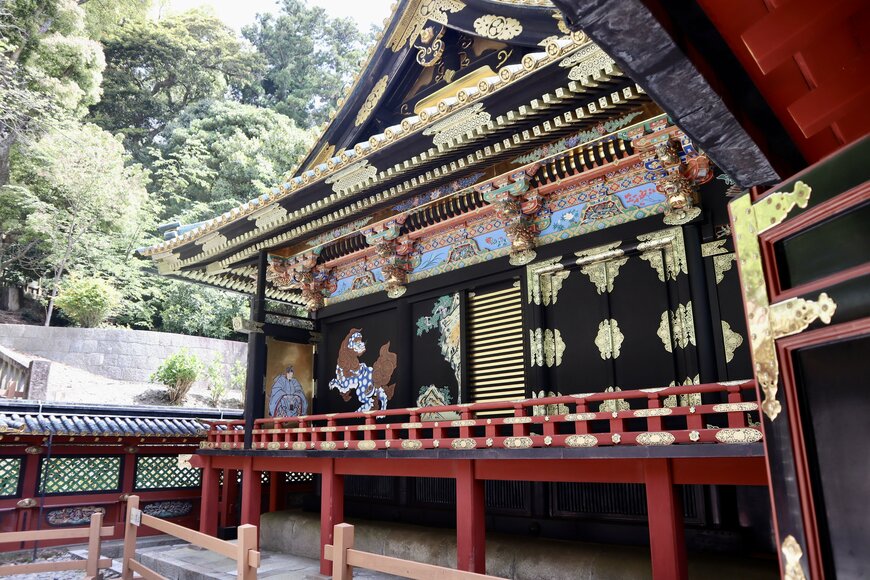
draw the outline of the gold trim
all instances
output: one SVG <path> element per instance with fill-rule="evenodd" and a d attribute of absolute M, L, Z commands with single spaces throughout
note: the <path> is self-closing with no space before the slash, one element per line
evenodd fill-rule
<path fill-rule="evenodd" d="M 387 45 L 396 53 L 407 45 L 410 46 L 420 34 L 429 20 L 445 26 L 448 22 L 447 13 L 455 13 L 465 9 L 465 4 L 459 0 L 420 0 L 410 2 L 400 19 L 393 33 L 388 40 Z"/>
<path fill-rule="evenodd" d="M 384 75 L 374 86 L 362 105 L 354 122 L 355 126 L 359 127 L 367 120 L 382 97 L 386 89 L 388 81 L 388 75 Z"/>
<path fill-rule="evenodd" d="M 615 413 L 618 411 L 630 410 L 630 404 L 625 400 L 620 398 L 603 401 L 599 407 L 599 412 L 608 412 Z M 608 387 L 604 392 L 606 393 L 621 392 L 620 387 Z"/>
<path fill-rule="evenodd" d="M 498 40 L 509 40 L 521 34 L 523 30 L 521 22 L 513 18 L 490 14 L 485 14 L 474 21 L 473 26 L 477 35 L 487 38 Z"/>
<path fill-rule="evenodd" d="M 792 535 L 788 535 L 782 542 L 781 549 L 784 558 L 783 569 L 783 578 L 786 580 L 807 580 L 800 562 L 803 555 L 803 551 L 796 539 Z"/>
<path fill-rule="evenodd" d="M 760 233 L 782 222 L 794 206 L 807 207 L 812 188 L 798 180 L 791 192 L 774 192 L 753 206 L 750 196 L 746 194 L 729 203 L 736 253 L 739 260 L 742 293 L 747 316 L 749 339 L 756 379 L 764 398 L 761 407 L 765 415 L 773 422 L 782 410 L 781 404 L 777 399 L 779 370 L 774 340 L 779 337 L 799 332 L 818 317 L 828 324 L 837 306 L 824 292 L 817 302 L 795 299 L 771 306 L 767 294 L 758 238 Z"/>
<path fill-rule="evenodd" d="M 731 270 L 733 264 L 736 260 L 736 257 L 734 253 L 728 253 L 726 254 L 716 255 L 712 257 L 712 259 L 716 283 L 719 284 L 723 281 L 726 273 Z"/>
<path fill-rule="evenodd" d="M 655 271 L 662 282 L 666 282 L 666 277 L 675 280 L 680 273 L 688 275 L 688 269 L 683 236 L 681 228 L 677 227 L 637 236 L 638 243 L 638 249 L 641 253 L 640 258 L 648 262 Z"/>
<path fill-rule="evenodd" d="M 503 424 L 523 424 L 532 422 L 532 417 L 509 417 L 504 419 Z"/>
<path fill-rule="evenodd" d="M 266 446 L 267 450 L 279 450 L 280 448 L 280 443 L 278 442 L 268 442 Z"/>
<path fill-rule="evenodd" d="M 710 242 L 701 244 L 701 251 L 702 257 L 709 257 L 729 252 L 725 246 L 727 239 L 721 239 Z"/>
<path fill-rule="evenodd" d="M 332 441 L 329 441 L 325 442 L 321 442 L 320 445 L 320 449 L 323 450 L 329 451 L 337 449 L 336 448 L 336 443 Z"/>
<path fill-rule="evenodd" d="M 565 445 L 574 448 L 586 448 L 598 446 L 598 439 L 593 435 L 582 434 L 569 435 L 565 440 Z"/>
<path fill-rule="evenodd" d="M 490 66 L 486 65 L 471 72 L 456 80 L 417 102 L 414 106 L 413 110 L 415 115 L 419 115 L 423 110 L 437 105 L 441 101 L 450 97 L 458 97 L 459 92 L 469 88 L 476 88 L 481 80 L 488 77 L 497 76 Z"/>
<path fill-rule="evenodd" d="M 829 325 L 838 305 L 823 291 L 816 301 L 799 298 L 793 298 L 770 306 L 770 323 L 772 332 L 775 338 L 779 338 L 799 333 L 806 329 L 811 323 L 818 319 Z"/>
<path fill-rule="evenodd" d="M 456 420 L 451 422 L 451 427 L 465 427 L 477 425 L 475 420 Z"/>
<path fill-rule="evenodd" d="M 754 411 L 758 409 L 757 403 L 751 402 L 743 402 L 741 403 L 729 403 L 717 404 L 713 406 L 713 412 L 724 412 L 747 411 Z"/>
<path fill-rule="evenodd" d="M 411 423 L 402 423 L 401 426 L 402 429 L 413 429 L 422 428 L 423 424 L 420 422 L 415 422 Z"/>
<path fill-rule="evenodd" d="M 508 449 L 523 449 L 532 447 L 533 443 L 532 439 L 529 437 L 506 437 L 503 442 L 503 446 Z"/>
<path fill-rule="evenodd" d="M 401 443 L 401 448 L 404 450 L 417 450 L 422 449 L 423 445 L 421 441 L 417 440 L 403 440 Z"/>
<path fill-rule="evenodd" d="M 460 439 L 456 439 L 451 442 L 452 449 L 457 450 L 467 450 L 476 448 L 476 440 L 469 438 L 462 438 Z"/>
<path fill-rule="evenodd" d="M 555 257 L 526 266 L 528 302 L 539 305 L 541 304 L 548 305 L 552 299 L 553 304 L 556 302 L 556 297 L 553 293 L 553 281 L 550 280 L 544 281 L 543 276 L 552 273 L 563 271 L 565 266 L 561 265 L 562 256 Z M 557 294 L 565 278 L 563 276 L 556 284 L 555 294 Z"/>
<path fill-rule="evenodd" d="M 639 417 L 645 417 L 664 416 L 672 414 L 672 409 L 666 407 L 664 408 L 640 409 L 633 412 L 634 416 Z"/>
<path fill-rule="evenodd" d="M 638 433 L 636 440 L 638 444 L 645 446 L 665 446 L 673 444 L 675 440 L 675 436 L 673 434 L 666 432 L 644 432 L 639 434 Z"/>
<path fill-rule="evenodd" d="M 729 323 L 723 320 L 721 322 L 726 363 L 732 362 L 736 349 L 743 344 L 743 337 L 738 333 L 732 330 Z"/>
<path fill-rule="evenodd" d="M 375 450 L 377 445 L 375 441 L 371 440 L 362 440 L 357 443 L 357 450 Z"/>
<path fill-rule="evenodd" d="M 624 336 L 619 328 L 617 320 L 613 319 L 605 319 L 599 325 L 598 332 L 594 341 L 599 350 L 601 358 L 605 360 L 610 358 L 617 359 L 620 354 L 620 347 L 624 340 Z"/>
<path fill-rule="evenodd" d="M 306 450 L 306 446 L 307 447 L 305 442 L 293 442 L 292 447 L 293 451 L 302 451 Z"/>
<path fill-rule="evenodd" d="M 759 429 L 751 428 L 723 428 L 716 432 L 715 437 L 719 442 L 729 444 L 747 444 L 756 442 L 762 440 L 762 433 Z"/>
<path fill-rule="evenodd" d="M 783 222 L 795 205 L 801 208 L 806 208 L 811 194 L 811 187 L 801 181 L 797 181 L 791 192 L 775 192 L 767 196 L 762 200 L 753 205 L 753 211 L 758 235 Z"/>
<path fill-rule="evenodd" d="M 585 413 L 579 413 L 569 414 L 565 415 L 565 421 L 583 421 L 594 420 L 596 417 L 596 413 L 587 412 Z"/>
<path fill-rule="evenodd" d="M 673 311 L 666 310 L 662 313 L 660 322 L 657 333 L 662 342 L 664 347 L 667 352 L 673 352 L 673 348 L 687 348 L 690 344 L 695 345 L 696 341 L 692 305 L 691 300 L 686 305 L 681 304 Z"/>
<path fill-rule="evenodd" d="M 579 258 L 575 261 L 580 268 L 580 272 L 589 277 L 590 281 L 595 285 L 598 294 L 608 293 L 612 292 L 615 280 L 619 273 L 619 269 L 627 263 L 629 257 L 623 257 L 624 251 L 616 247 L 622 242 L 615 242 L 610 244 L 574 253 Z"/>

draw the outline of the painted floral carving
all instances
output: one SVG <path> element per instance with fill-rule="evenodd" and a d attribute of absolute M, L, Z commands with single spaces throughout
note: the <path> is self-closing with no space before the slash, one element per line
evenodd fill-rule
<path fill-rule="evenodd" d="M 459 293 L 442 296 L 435 302 L 430 316 L 420 317 L 417 321 L 417 336 L 421 336 L 425 333 L 437 328 L 439 332 L 438 342 L 443 356 L 453 370 L 457 381 L 457 385 L 461 385 L 460 360 L 461 327 L 460 322 L 460 300 Z"/>

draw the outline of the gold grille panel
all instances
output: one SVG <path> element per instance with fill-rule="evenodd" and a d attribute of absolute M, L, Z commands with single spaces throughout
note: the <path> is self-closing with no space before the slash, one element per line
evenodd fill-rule
<path fill-rule="evenodd" d="M 487 292 L 469 294 L 467 313 L 468 363 L 469 390 L 471 402 L 489 402 L 521 399 L 525 397 L 524 376 L 524 358 L 521 292 L 518 283 L 508 288 Z M 500 411 L 492 413 L 477 413 L 481 416 L 489 414 L 504 414 Z"/>

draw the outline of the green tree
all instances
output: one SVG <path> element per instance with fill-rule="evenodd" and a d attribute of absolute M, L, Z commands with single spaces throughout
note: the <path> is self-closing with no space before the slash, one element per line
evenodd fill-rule
<path fill-rule="evenodd" d="M 63 113 L 80 116 L 86 112 L 87 107 L 99 101 L 102 72 L 105 65 L 101 46 L 86 36 L 84 11 L 74 0 L 6 0 L 0 4 L 0 186 L 5 185 L 9 178 L 9 161 L 13 146 L 19 141 L 34 138 L 51 126 Z"/>
<path fill-rule="evenodd" d="M 88 328 L 97 327 L 114 314 L 119 306 L 121 298 L 117 290 L 109 283 L 103 279 L 72 274 L 65 279 L 56 298 L 57 307 L 76 325 Z"/>
<path fill-rule="evenodd" d="M 321 124 L 330 117 L 345 86 L 350 83 L 374 38 L 372 34 L 362 34 L 351 18 L 330 18 L 322 7 L 309 7 L 303 0 L 282 0 L 280 15 L 259 14 L 255 24 L 245 27 L 242 33 L 266 59 L 268 64 L 262 84 L 264 92 L 263 103 L 292 118 L 301 127 L 310 128 Z"/>
<path fill-rule="evenodd" d="M 236 295 L 204 287 L 200 287 L 187 283 L 174 281 L 169 283 L 164 295 L 164 300 L 161 313 L 163 331 L 225 339 L 232 334 L 232 317 L 247 315 L 247 300 Z"/>
<path fill-rule="evenodd" d="M 153 226 L 154 209 L 145 189 L 147 177 L 140 165 L 127 165 L 128 157 L 118 139 L 94 125 L 69 122 L 43 135 L 39 141 L 22 147 L 16 156 L 12 175 L 14 184 L 27 190 L 31 210 L 25 225 L 29 232 L 39 238 L 49 293 L 45 323 L 49 325 L 59 284 L 70 269 L 95 270 L 107 259 L 124 260 Z"/>
<path fill-rule="evenodd" d="M 96 40 L 100 40 L 108 38 L 119 31 L 124 25 L 136 21 L 141 21 L 146 18 L 153 3 L 151 0 L 78 0 L 79 4 L 83 6 L 85 13 L 85 26 L 89 37 Z"/>
<path fill-rule="evenodd" d="M 157 22 L 133 21 L 121 27 L 119 31 L 104 42 L 107 65 L 103 85 L 104 99 L 91 109 L 92 120 L 105 129 L 125 135 L 128 146 L 136 158 L 142 160 L 146 158 L 144 150 L 174 117 L 186 107 L 200 100 L 242 93 L 255 83 L 263 64 L 257 52 L 243 45 L 232 30 L 206 11 L 194 10 Z"/>
<path fill-rule="evenodd" d="M 313 136 L 309 133 L 297 128 L 291 119 L 274 111 L 230 101 L 201 101 L 182 111 L 161 134 L 158 140 L 160 145 L 152 150 L 155 189 L 161 192 L 165 206 L 164 217 L 178 219 L 184 223 L 191 223 L 215 216 L 255 197 L 263 189 L 276 183 L 280 177 L 308 148 Z"/>
<path fill-rule="evenodd" d="M 164 360 L 150 378 L 152 382 L 158 382 L 166 385 L 168 398 L 171 405 L 183 405 L 189 391 L 201 372 L 203 367 L 202 363 L 195 354 L 188 352 L 183 348 Z"/>

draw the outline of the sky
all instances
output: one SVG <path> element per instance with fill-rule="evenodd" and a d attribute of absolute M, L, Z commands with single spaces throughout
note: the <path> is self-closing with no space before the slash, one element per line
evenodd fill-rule
<path fill-rule="evenodd" d="M 210 6 L 220 20 L 239 32 L 242 27 L 253 22 L 256 14 L 266 12 L 278 13 L 278 0 L 157 0 L 153 13 L 156 15 L 183 12 L 189 9 L 204 6 Z M 362 31 L 368 31 L 371 24 L 375 24 L 379 29 L 390 12 L 390 6 L 394 0 L 307 0 L 309 4 L 321 6 L 333 17 L 349 17 L 356 21 Z"/>

